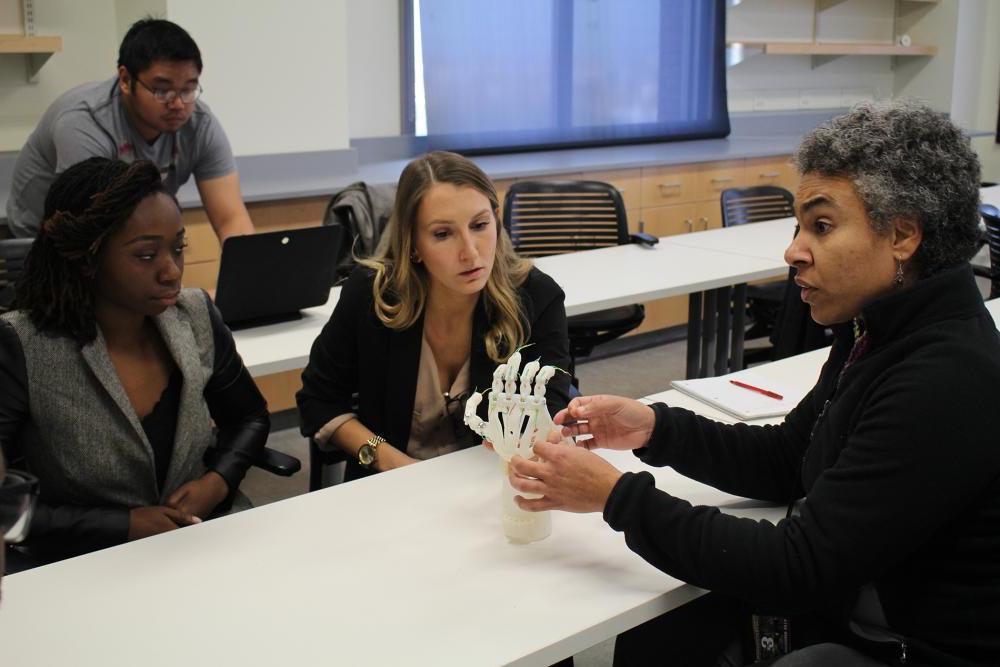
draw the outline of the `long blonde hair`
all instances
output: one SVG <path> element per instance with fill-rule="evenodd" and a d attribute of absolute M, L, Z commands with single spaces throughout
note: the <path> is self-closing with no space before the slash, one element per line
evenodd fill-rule
<path fill-rule="evenodd" d="M 526 319 L 516 289 L 524 282 L 532 265 L 529 261 L 518 256 L 499 217 L 499 204 L 494 184 L 473 162 L 455 153 L 435 151 L 413 160 L 404 168 L 398 183 L 393 212 L 374 256 L 359 262 L 375 271 L 373 294 L 376 314 L 382 323 L 394 330 L 403 330 L 413 325 L 423 315 L 429 288 L 429 275 L 423 266 L 412 261 L 417 214 L 423 196 L 436 182 L 475 188 L 489 200 L 497 229 L 497 242 L 494 263 L 481 297 L 490 326 L 485 337 L 486 352 L 493 361 L 501 364 L 515 350 L 525 343 L 530 332 L 525 330 Z"/>

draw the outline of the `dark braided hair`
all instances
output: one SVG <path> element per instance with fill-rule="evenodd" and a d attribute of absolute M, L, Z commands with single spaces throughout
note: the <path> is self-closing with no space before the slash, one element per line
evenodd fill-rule
<path fill-rule="evenodd" d="M 94 317 L 94 280 L 97 274 L 99 254 L 104 240 L 122 226 L 143 199 L 157 193 L 166 193 L 159 171 L 150 161 L 138 161 L 130 165 L 119 160 L 95 157 L 74 165 L 58 176 L 47 194 L 40 232 L 26 257 L 24 274 L 17 285 L 14 307 L 26 311 L 38 330 L 73 337 L 82 344 L 94 340 L 97 332 Z"/>

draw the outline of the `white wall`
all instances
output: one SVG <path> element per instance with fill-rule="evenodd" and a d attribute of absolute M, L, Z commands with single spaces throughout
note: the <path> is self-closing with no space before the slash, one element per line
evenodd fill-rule
<path fill-rule="evenodd" d="M 202 0 L 167 0 L 167 18 L 186 28 L 201 48 L 204 65 L 202 80 L 206 100 L 222 121 L 237 156 L 339 149 L 349 147 L 347 56 L 348 25 L 345 0 L 283 0 L 279 2 L 206 2 Z"/>
<path fill-rule="evenodd" d="M 39 72 L 37 83 L 27 83 L 25 57 L 20 55 L 0 55 L 0 151 L 18 151 L 46 108 L 59 94 L 76 85 L 112 76 L 115 70 L 118 42 L 113 0 L 36 0 L 36 35 L 62 35 L 63 51 L 52 56 Z M 20 0 L 1 0 L 3 22 L 0 31 L 7 33 L 20 33 Z"/>
<path fill-rule="evenodd" d="M 165 18 L 167 14 L 167 0 L 114 0 L 118 45 L 132 24 L 141 19 L 149 17 L 158 18 Z"/>
<path fill-rule="evenodd" d="M 924 100 L 937 109 L 950 112 L 955 72 L 955 55 L 959 0 L 943 0 L 936 4 L 901 2 L 901 31 L 908 33 L 916 44 L 935 44 L 939 49 L 933 58 L 897 58 L 895 73 L 893 97 L 912 97 Z"/>
<path fill-rule="evenodd" d="M 1000 103 L 1000 44 L 996 37 L 1000 28 L 1000 3 L 990 0 L 963 0 L 959 11 L 954 72 L 955 77 L 952 95 L 952 117 L 963 126 L 989 130 L 996 130 Z M 993 136 L 973 139 L 973 146 L 977 151 L 982 162 L 984 180 L 1000 182 L 1000 146 Z"/>
<path fill-rule="evenodd" d="M 347 0 L 347 21 L 348 68 L 349 128 L 351 137 L 372 137 L 393 136 L 401 134 L 401 112 L 400 23 L 399 0 Z"/>

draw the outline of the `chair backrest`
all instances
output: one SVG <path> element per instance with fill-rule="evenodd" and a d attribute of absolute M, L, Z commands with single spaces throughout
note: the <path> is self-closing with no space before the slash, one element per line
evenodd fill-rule
<path fill-rule="evenodd" d="M 24 269 L 24 260 L 28 253 L 34 240 L 29 238 L 22 238 L 18 239 L 0 239 L 0 311 L 9 309 L 13 301 L 16 283 L 20 280 Z"/>
<path fill-rule="evenodd" d="M 619 191 L 612 185 L 596 181 L 517 181 L 510 187 L 504 199 L 503 221 L 518 253 L 528 257 L 537 257 L 626 244 L 630 241 L 624 205 Z"/>
<path fill-rule="evenodd" d="M 727 227 L 794 216 L 794 196 L 787 190 L 774 186 L 759 186 L 748 188 L 734 188 L 724 190 L 721 195 L 721 202 L 723 226 Z"/>
<path fill-rule="evenodd" d="M 989 248 L 991 272 L 991 283 L 990 298 L 1000 297 L 1000 209 L 990 204 L 982 204 L 979 209 L 986 226 L 986 236 Z"/>

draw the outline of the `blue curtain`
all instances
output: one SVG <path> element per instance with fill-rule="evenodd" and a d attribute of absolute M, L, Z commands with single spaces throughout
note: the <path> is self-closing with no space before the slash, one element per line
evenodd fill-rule
<path fill-rule="evenodd" d="M 409 66 L 411 127 L 417 136 L 426 136 L 430 148 L 474 153 L 725 136 L 729 133 L 724 66 L 724 6 L 722 0 L 507 0 L 501 2 L 478 0 L 408 0 L 406 46 Z"/>

